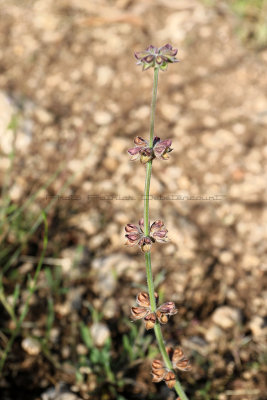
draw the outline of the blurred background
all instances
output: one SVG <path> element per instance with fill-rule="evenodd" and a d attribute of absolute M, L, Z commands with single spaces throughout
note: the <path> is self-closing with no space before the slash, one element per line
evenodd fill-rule
<path fill-rule="evenodd" d="M 155 134 L 162 139 L 172 138 L 174 151 L 167 162 L 153 162 L 150 220 L 163 219 L 169 231 L 170 242 L 165 245 L 154 245 L 152 252 L 152 263 L 156 286 L 161 301 L 174 300 L 180 311 L 162 330 L 167 343 L 181 345 L 192 363 L 192 371 L 179 375 L 190 399 L 247 400 L 266 399 L 266 288 L 263 275 L 266 270 L 267 230 L 266 225 L 267 127 L 267 0 L 97 0 L 10 0 L 1 2 L 0 33 L 0 169 L 1 188 L 0 263 L 0 341 L 1 399 L 10 400 L 99 400 L 173 400 L 177 397 L 162 384 L 151 384 L 151 360 L 159 354 L 152 332 L 145 332 L 141 322 L 131 323 L 129 314 L 136 295 L 146 284 L 144 258 L 138 249 L 124 247 L 124 226 L 128 223 L 137 223 L 143 212 L 144 166 L 129 161 L 127 151 L 136 135 L 148 137 L 153 71 L 141 72 L 132 54 L 150 45 L 159 46 L 170 43 L 178 50 L 179 64 L 169 65 L 168 72 L 160 72 Z"/>

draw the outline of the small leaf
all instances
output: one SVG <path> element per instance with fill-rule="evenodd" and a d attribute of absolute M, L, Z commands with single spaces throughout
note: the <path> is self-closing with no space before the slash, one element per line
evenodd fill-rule
<path fill-rule="evenodd" d="M 82 322 L 80 325 L 81 336 L 85 344 L 89 350 L 92 349 L 93 345 L 93 341 L 91 336 L 89 328 Z"/>

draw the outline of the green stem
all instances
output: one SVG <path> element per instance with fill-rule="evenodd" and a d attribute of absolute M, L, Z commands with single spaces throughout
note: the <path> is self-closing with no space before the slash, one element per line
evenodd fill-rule
<path fill-rule="evenodd" d="M 159 72 L 159 68 L 155 67 L 157 68 L 154 68 L 154 79 L 153 86 L 152 99 L 151 108 L 150 127 L 150 139 L 149 143 L 150 147 L 153 147 L 154 131 L 155 114 L 157 95 L 158 77 Z"/>
<path fill-rule="evenodd" d="M 144 235 L 149 237 L 149 201 L 150 185 L 152 170 L 152 160 L 146 164 L 146 174 L 144 194 Z M 150 301 L 151 309 L 152 313 L 156 311 L 156 301 L 154 293 L 155 292 L 154 287 L 153 277 L 151 263 L 151 253 L 146 251 L 145 256 L 147 283 Z M 154 72 L 154 80 L 152 98 L 151 110 L 150 131 L 150 147 L 153 147 L 155 114 L 157 94 L 158 78 L 159 69 L 155 67 Z M 164 361 L 166 367 L 170 370 L 174 372 L 173 369 L 172 364 L 166 351 L 164 340 L 163 338 L 160 324 L 156 322 L 154 329 L 155 334 L 162 357 Z M 182 387 L 180 383 L 176 377 L 176 382 L 174 388 L 179 396 L 181 400 L 188 400 L 188 398 L 184 392 Z"/>

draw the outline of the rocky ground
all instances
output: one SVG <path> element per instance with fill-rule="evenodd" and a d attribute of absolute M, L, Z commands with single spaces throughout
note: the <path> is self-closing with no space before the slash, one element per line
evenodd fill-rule
<path fill-rule="evenodd" d="M 163 384 L 152 385 L 150 374 L 151 354 L 142 341 L 145 358 L 138 356 L 133 360 L 122 356 L 122 335 L 129 335 L 133 328 L 128 323 L 129 311 L 137 292 L 146 282 L 143 255 L 136 249 L 123 246 L 125 223 L 136 223 L 142 215 L 145 170 L 143 166 L 129 161 L 127 151 L 136 135 L 147 137 L 148 131 L 153 71 L 142 72 L 135 64 L 133 53 L 148 46 L 169 43 L 178 48 L 180 63 L 169 66 L 168 72 L 160 73 L 156 123 L 156 134 L 164 139 L 172 138 L 174 151 L 167 162 L 154 162 L 151 186 L 151 220 L 163 219 L 169 231 L 170 244 L 153 246 L 152 257 L 153 269 L 162 299 L 175 301 L 180 311 L 163 330 L 167 342 L 181 344 L 192 363 L 192 372 L 180 375 L 190 399 L 247 400 L 266 400 L 266 355 L 266 288 L 264 284 L 267 244 L 266 206 L 267 152 L 266 128 L 267 122 L 267 49 L 248 47 L 238 34 L 238 19 L 224 0 L 211 7 L 199 0 L 184 1 L 105 0 L 94 2 L 83 0 L 36 0 L 4 3 L 1 7 L 0 38 L 0 102 L 1 106 L 0 171 L 2 186 L 8 170 L 10 177 L 9 193 L 12 204 L 23 205 L 32 194 L 37 196 L 22 213 L 23 233 L 42 209 L 47 211 L 49 243 L 37 291 L 32 298 L 28 315 L 8 357 L 0 383 L 5 399 L 74 400 L 78 397 L 86 399 L 175 399 Z M 42 246 L 43 227 L 39 226 L 4 276 L 3 283 L 9 302 L 17 282 L 22 289 L 16 305 L 18 314 L 26 297 L 27 274 L 32 274 L 38 262 Z M 111 356 L 116 383 L 101 379 L 102 370 L 94 369 L 94 358 L 81 333 L 81 321 L 89 328 L 93 347 L 101 350 L 110 337 L 112 342 L 106 352 Z M 1 309 L 2 331 L 0 343 L 3 350 L 13 326 L 5 310 Z M 16 246 L 18 236 L 13 226 L 1 245 Z M 5 130 L 14 112 L 19 120 L 15 143 L 12 130 Z M 15 145 L 15 155 L 11 170 L 9 154 Z M 143 336 L 143 327 L 138 324 L 137 341 Z M 153 337 L 149 332 L 145 336 L 150 342 Z"/>

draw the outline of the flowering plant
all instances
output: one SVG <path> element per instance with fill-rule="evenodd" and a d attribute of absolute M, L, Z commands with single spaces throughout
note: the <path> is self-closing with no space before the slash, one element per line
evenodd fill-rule
<path fill-rule="evenodd" d="M 134 142 L 135 146 L 127 150 L 132 160 L 138 160 L 146 166 L 146 174 L 144 194 L 144 217 L 139 221 L 139 225 L 127 224 L 125 228 L 126 234 L 126 245 L 131 246 L 138 245 L 141 249 L 145 256 L 148 292 L 142 292 L 137 295 L 136 300 L 137 305 L 131 308 L 132 319 L 135 320 L 143 319 L 147 330 L 154 329 L 155 334 L 163 361 L 157 359 L 152 362 L 152 381 L 157 382 L 164 381 L 170 389 L 174 388 L 180 400 L 188 400 L 188 399 L 177 377 L 176 370 L 180 370 L 187 371 L 191 369 L 189 360 L 185 357 L 182 349 L 165 347 L 161 329 L 161 325 L 167 324 L 169 317 L 175 315 L 178 311 L 175 306 L 174 302 L 170 301 L 164 303 L 158 307 L 158 295 L 154 290 L 154 286 L 151 262 L 151 252 L 152 244 L 156 242 L 163 243 L 168 241 L 167 234 L 168 232 L 162 220 L 157 220 L 150 225 L 149 218 L 149 199 L 150 183 L 152 171 L 152 163 L 155 159 L 162 160 L 167 160 L 172 149 L 171 147 L 172 141 L 169 139 L 162 140 L 158 137 L 154 135 L 154 127 L 157 92 L 159 70 L 166 70 L 169 63 L 174 63 L 178 61 L 176 58 L 177 50 L 173 48 L 170 44 L 166 44 L 165 46 L 158 48 L 151 45 L 145 50 L 134 54 L 138 65 L 142 65 L 144 71 L 151 67 L 154 68 L 154 80 L 152 97 L 149 141 L 146 140 L 139 136 L 135 137 Z"/>

